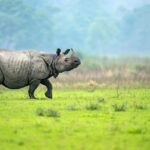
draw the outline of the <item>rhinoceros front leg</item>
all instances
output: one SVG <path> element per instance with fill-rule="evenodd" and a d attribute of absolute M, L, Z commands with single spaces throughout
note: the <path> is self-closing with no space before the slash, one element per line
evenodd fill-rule
<path fill-rule="evenodd" d="M 40 83 L 40 80 L 34 80 L 30 83 L 28 93 L 30 98 L 32 99 L 36 99 L 34 95 L 34 92 Z"/>
<path fill-rule="evenodd" d="M 45 92 L 45 96 L 52 99 L 52 85 L 48 79 L 45 79 L 41 81 L 41 84 L 45 85 L 47 87 L 47 91 Z"/>

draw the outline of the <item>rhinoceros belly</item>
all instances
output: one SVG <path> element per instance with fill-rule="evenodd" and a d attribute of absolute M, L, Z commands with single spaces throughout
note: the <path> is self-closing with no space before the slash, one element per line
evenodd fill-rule
<path fill-rule="evenodd" d="M 27 85 L 28 85 L 29 77 L 30 61 L 29 56 L 27 54 L 14 52 L 8 52 L 4 54 L 1 54 L 0 57 L 1 64 L 0 66 L 4 77 L 3 84 L 5 86 L 9 88 L 11 88 L 15 89 L 23 87 Z"/>
<path fill-rule="evenodd" d="M 18 89 L 26 86 L 29 84 L 27 82 L 20 80 L 13 80 L 15 81 L 9 80 L 5 80 L 3 83 L 4 86 L 11 89 Z"/>

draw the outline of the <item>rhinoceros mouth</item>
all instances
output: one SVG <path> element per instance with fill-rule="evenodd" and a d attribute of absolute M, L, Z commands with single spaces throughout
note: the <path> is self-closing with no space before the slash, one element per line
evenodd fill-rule
<path fill-rule="evenodd" d="M 78 67 L 81 63 L 79 61 L 78 63 L 74 63 L 72 66 L 68 67 L 67 71 L 69 71 Z"/>

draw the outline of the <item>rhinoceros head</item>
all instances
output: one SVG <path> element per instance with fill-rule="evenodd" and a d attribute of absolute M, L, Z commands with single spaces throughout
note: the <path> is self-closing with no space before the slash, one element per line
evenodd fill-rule
<path fill-rule="evenodd" d="M 65 52 L 61 53 L 61 49 L 58 48 L 56 51 L 55 67 L 58 72 L 62 72 L 71 70 L 79 66 L 81 62 L 80 61 L 80 60 L 77 56 L 73 49 L 67 49 Z"/>

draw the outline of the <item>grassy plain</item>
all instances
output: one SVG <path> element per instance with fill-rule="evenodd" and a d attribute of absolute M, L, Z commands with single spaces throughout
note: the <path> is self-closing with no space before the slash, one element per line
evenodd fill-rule
<path fill-rule="evenodd" d="M 126 87 L 118 88 L 114 87 L 110 88 L 106 87 L 92 87 L 88 88 L 56 88 L 53 93 L 54 97 L 52 101 L 44 98 L 44 88 L 39 88 L 36 93 L 36 96 L 40 99 L 35 101 L 27 99 L 27 89 L 17 90 L 8 90 L 2 88 L 0 91 L 0 150 L 43 150 L 108 150 L 150 150 L 150 88 L 138 87 Z"/>

